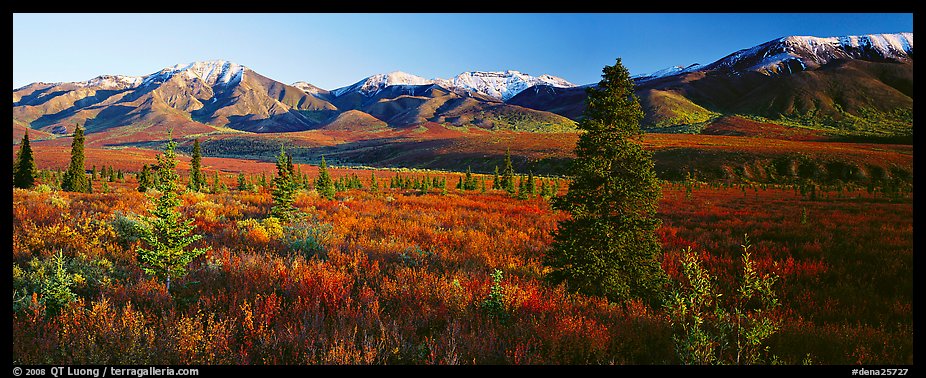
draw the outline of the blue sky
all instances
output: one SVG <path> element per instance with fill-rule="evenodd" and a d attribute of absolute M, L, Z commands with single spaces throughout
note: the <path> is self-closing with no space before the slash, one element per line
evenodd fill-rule
<path fill-rule="evenodd" d="M 429 78 L 448 78 L 465 71 L 511 69 L 538 76 L 544 73 L 562 77 L 578 85 L 598 82 L 602 68 L 620 57 L 632 74 L 648 73 L 674 65 L 707 64 L 735 51 L 788 35 L 828 36 L 908 32 L 913 30 L 912 14 L 506 14 L 257 14 L 13 14 L 13 88 L 36 82 L 84 81 L 102 74 L 145 75 L 176 64 L 213 59 L 231 60 L 284 83 L 306 81 L 328 90 L 345 86 L 377 73 L 402 71 Z"/>

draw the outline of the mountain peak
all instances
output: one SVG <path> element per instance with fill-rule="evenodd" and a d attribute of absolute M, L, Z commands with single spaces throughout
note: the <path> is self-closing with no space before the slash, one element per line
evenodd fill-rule
<path fill-rule="evenodd" d="M 778 38 L 756 46 L 740 50 L 706 66 L 695 64 L 687 67 L 675 66 L 647 74 L 637 75 L 633 77 L 638 83 L 691 72 L 716 69 L 728 70 L 734 73 L 749 72 L 756 72 L 766 75 L 773 75 L 797 72 L 819 67 L 835 60 L 844 59 L 858 59 L 874 61 L 883 61 L 904 62 L 912 60 L 913 50 L 913 33 L 897 33 L 893 34 L 876 34 L 853 36 L 825 37 L 803 36 L 789 36 Z"/>
<path fill-rule="evenodd" d="M 513 97 L 522 91 L 536 85 L 549 85 L 555 87 L 568 88 L 577 86 L 559 77 L 546 74 L 536 77 L 513 70 L 504 71 L 472 71 L 464 72 L 450 79 L 435 79 L 436 83 L 449 89 L 457 88 L 479 93 L 505 101 Z"/>
<path fill-rule="evenodd" d="M 710 69 L 717 68 L 729 69 L 737 72 L 746 71 L 758 72 L 767 75 L 796 72 L 819 67 L 835 60 L 846 59 L 856 59 L 874 61 L 890 61 L 899 62 L 912 60 L 913 47 L 913 33 L 898 33 L 894 34 L 876 34 L 853 36 L 823 37 L 803 36 L 789 36 L 780 38 L 746 49 L 734 53 L 706 67 Z"/>
<path fill-rule="evenodd" d="M 115 75 L 102 75 L 95 78 L 81 82 L 76 82 L 75 84 L 80 87 L 100 87 L 107 90 L 116 89 L 121 89 L 134 88 L 141 84 L 144 78 L 137 76 Z"/>
<path fill-rule="evenodd" d="M 219 84 L 228 85 L 236 83 L 240 81 L 246 67 L 233 62 L 222 60 L 209 60 L 205 61 L 198 61 L 187 64 L 178 64 L 164 69 L 145 78 L 145 83 L 157 80 L 164 81 L 172 77 L 177 74 L 183 74 L 190 79 L 198 78 L 210 86 Z"/>
<path fill-rule="evenodd" d="M 433 84 L 434 80 L 429 80 L 419 76 L 399 71 L 393 71 L 388 73 L 372 75 L 352 85 L 336 89 L 330 92 L 335 96 L 340 96 L 349 92 L 357 91 L 366 96 L 371 96 L 377 93 L 385 87 L 396 85 L 424 85 Z"/>

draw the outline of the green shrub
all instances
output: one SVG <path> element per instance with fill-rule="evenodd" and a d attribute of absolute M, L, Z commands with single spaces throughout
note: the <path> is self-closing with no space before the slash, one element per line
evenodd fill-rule
<path fill-rule="evenodd" d="M 505 322 L 508 318 L 508 313 L 505 306 L 503 289 L 501 285 L 501 282 L 503 278 L 503 271 L 496 269 L 492 275 L 493 283 L 489 294 L 485 300 L 481 303 L 481 307 L 486 314 L 491 318 L 495 318 Z"/>
<path fill-rule="evenodd" d="M 685 364 L 760 364 L 773 362 L 777 360 L 774 356 L 769 356 L 769 347 L 764 345 L 766 340 L 780 328 L 780 324 L 769 315 L 779 304 L 773 287 L 778 277 L 773 274 L 758 274 L 749 252 L 750 244 L 747 236 L 743 245 L 743 275 L 737 291 L 726 297 L 718 292 L 712 276 L 701 266 L 698 256 L 688 248 L 682 258 L 682 272 L 688 282 L 682 283 L 669 302 L 668 311 L 677 334 L 673 337 L 679 359 Z"/>
<path fill-rule="evenodd" d="M 150 230 L 150 225 L 140 216 L 131 212 L 126 214 L 118 210 L 112 215 L 111 225 L 116 234 L 118 242 L 124 246 L 128 246 L 140 240 L 142 236 Z"/>
<path fill-rule="evenodd" d="M 50 275 L 46 277 L 41 288 L 42 299 L 46 308 L 47 314 L 56 314 L 63 308 L 78 298 L 71 290 L 73 276 L 64 268 L 65 261 L 62 253 L 60 251 L 53 257 L 54 267 Z"/>
<path fill-rule="evenodd" d="M 331 232 L 333 228 L 330 224 L 317 222 L 311 220 L 305 217 L 301 217 L 291 222 L 283 228 L 284 241 L 288 246 L 290 250 L 303 256 L 308 259 L 314 257 L 325 259 L 327 258 L 327 251 L 325 246 L 328 242 L 331 236 Z"/>

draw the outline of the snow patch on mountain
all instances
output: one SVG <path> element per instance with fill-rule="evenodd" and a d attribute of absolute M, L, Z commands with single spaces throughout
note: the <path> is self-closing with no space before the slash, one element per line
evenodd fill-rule
<path fill-rule="evenodd" d="M 221 84 L 226 86 L 239 83 L 246 68 L 236 63 L 222 60 L 211 60 L 209 61 L 200 61 L 187 64 L 180 64 L 166 68 L 158 72 L 145 77 L 143 84 L 145 84 L 156 81 L 161 82 L 165 81 L 178 74 L 183 74 L 186 78 L 191 79 L 197 78 L 203 81 L 207 86 L 213 86 Z"/>
<path fill-rule="evenodd" d="M 545 74 L 537 77 L 515 71 L 509 70 L 502 72 L 496 72 L 474 71 L 462 73 L 450 79 L 426 79 L 422 77 L 397 71 L 386 74 L 373 75 L 350 86 L 340 88 L 330 91 L 335 96 L 341 96 L 347 93 L 358 92 L 366 96 L 373 96 L 384 88 L 391 86 L 410 86 L 435 84 L 450 90 L 459 90 L 478 93 L 505 101 L 526 89 L 536 85 L 548 85 L 561 88 L 569 88 L 577 86 L 559 77 Z"/>
<path fill-rule="evenodd" d="M 779 73 L 785 68 L 794 67 L 790 63 L 799 63 L 803 69 L 815 68 L 839 59 L 855 59 L 901 61 L 908 61 L 912 59 L 913 47 L 913 33 L 900 33 L 896 34 L 876 34 L 857 36 L 827 37 L 797 36 L 784 37 L 734 53 L 710 65 L 709 68 L 727 68 L 759 72 L 768 75 Z M 750 65 L 742 68 L 743 63 Z"/>
<path fill-rule="evenodd" d="M 340 96 L 346 93 L 357 91 L 366 96 L 373 96 L 381 90 L 389 86 L 400 85 L 426 85 L 433 84 L 434 80 L 429 80 L 422 77 L 398 71 L 394 71 L 386 74 L 377 74 L 364 79 L 350 86 L 339 88 L 330 92 L 335 96 Z"/>
<path fill-rule="evenodd" d="M 86 81 L 73 83 L 80 87 L 97 87 L 108 90 L 133 88 L 139 86 L 142 82 L 144 78 L 143 77 L 119 75 L 103 75 Z"/>
<path fill-rule="evenodd" d="M 292 84 L 292 86 L 297 88 L 309 94 L 317 95 L 323 90 L 309 83 L 303 81 L 299 81 Z"/>
<path fill-rule="evenodd" d="M 736 73 L 751 71 L 769 75 L 797 72 L 818 67 L 838 59 L 857 59 L 899 61 L 908 61 L 912 59 L 913 49 L 913 33 L 899 33 L 895 34 L 876 34 L 856 36 L 827 37 L 797 36 L 788 36 L 735 52 L 707 66 L 693 65 L 687 67 L 675 66 L 651 73 L 633 76 L 636 83 L 641 83 L 659 78 L 704 70 L 726 69 Z"/>
<path fill-rule="evenodd" d="M 638 83 L 665 77 L 672 76 L 684 73 L 693 72 L 702 68 L 701 65 L 696 63 L 686 67 L 680 66 L 673 66 L 651 73 L 631 76 Z"/>
<path fill-rule="evenodd" d="M 462 73 L 450 79 L 435 79 L 435 83 L 448 89 L 461 89 L 478 93 L 506 101 L 526 89 L 536 85 L 548 85 L 553 87 L 566 88 L 576 87 L 576 85 L 561 78 L 546 74 L 536 77 L 512 70 L 501 72 L 472 71 Z"/>

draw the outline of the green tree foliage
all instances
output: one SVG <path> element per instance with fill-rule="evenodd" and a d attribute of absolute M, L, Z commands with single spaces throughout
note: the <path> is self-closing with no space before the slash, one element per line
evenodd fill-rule
<path fill-rule="evenodd" d="M 186 267 L 192 260 L 206 252 L 208 248 L 198 248 L 188 249 L 189 245 L 203 237 L 192 233 L 195 227 L 192 219 L 185 219 L 179 209 L 180 201 L 178 193 L 178 181 L 179 177 L 175 170 L 177 163 L 174 151 L 177 142 L 170 140 L 164 153 L 157 156 L 158 166 L 157 170 L 159 179 L 155 183 L 155 188 L 161 193 L 158 197 L 152 198 L 155 207 L 151 212 L 148 222 L 150 226 L 141 238 L 145 246 L 137 249 L 137 258 L 146 273 L 165 280 L 167 289 L 170 289 L 171 279 L 181 277 L 186 274 Z"/>
<path fill-rule="evenodd" d="M 537 194 L 537 190 L 535 185 L 535 178 L 532 172 L 533 171 L 529 171 L 527 182 L 525 186 L 527 193 L 531 196 Z"/>
<path fill-rule="evenodd" d="M 327 165 L 323 155 L 319 167 L 319 175 L 315 181 L 315 187 L 320 195 L 330 200 L 334 199 L 336 191 L 333 180 L 331 178 L 327 170 Z"/>
<path fill-rule="evenodd" d="M 75 128 L 71 149 L 71 158 L 69 166 L 63 177 L 61 186 L 62 190 L 66 191 L 86 193 L 90 191 L 90 183 L 86 174 L 84 164 L 84 133 L 78 124 Z"/>
<path fill-rule="evenodd" d="M 78 298 L 71 290 L 72 283 L 72 275 L 68 273 L 64 266 L 65 260 L 62 252 L 58 250 L 58 253 L 54 255 L 53 260 L 55 267 L 54 274 L 44 280 L 41 290 L 43 301 L 46 307 L 46 313 L 50 315 L 56 314 L 63 308 Z"/>
<path fill-rule="evenodd" d="M 237 189 L 240 191 L 250 191 L 252 186 L 248 181 L 244 173 L 243 172 L 239 172 L 237 180 L 238 185 Z"/>
<path fill-rule="evenodd" d="M 270 212 L 270 216 L 285 221 L 289 221 L 297 210 L 294 205 L 294 198 L 297 183 L 294 180 L 292 158 L 286 154 L 284 149 L 281 145 L 281 150 L 276 163 L 277 170 L 277 174 L 272 181 L 273 185 L 272 194 L 273 205 Z"/>
<path fill-rule="evenodd" d="M 602 78 L 597 88 L 588 88 L 584 117 L 577 126 L 584 131 L 580 136 L 575 149 L 576 157 L 568 171 L 572 180 L 568 193 L 554 201 L 554 207 L 572 214 L 571 218 L 560 222 L 551 247 L 544 259 L 544 265 L 551 270 L 545 277 L 554 284 L 565 284 L 568 289 L 589 295 L 602 296 L 616 302 L 637 298 L 651 304 L 660 304 L 668 279 L 658 260 L 661 248 L 655 231 L 661 223 L 655 216 L 661 189 L 654 172 L 651 154 L 645 151 L 637 139 L 642 133 L 639 126 L 643 113 L 633 90 L 633 81 L 619 58 L 615 65 L 604 67 Z"/>
<path fill-rule="evenodd" d="M 141 170 L 137 176 L 138 186 L 138 192 L 146 192 L 153 184 L 151 171 L 148 165 L 144 164 Z"/>
<path fill-rule="evenodd" d="M 13 171 L 14 175 L 13 180 L 13 186 L 19 188 L 30 189 L 35 186 L 35 180 L 37 173 L 37 169 L 30 144 L 28 132 L 26 132 L 23 137 L 20 144 L 20 148 L 15 158 L 14 162 Z"/>
<path fill-rule="evenodd" d="M 378 193 L 380 188 L 379 187 L 379 183 L 374 171 L 371 171 L 370 186 L 370 192 L 373 193 Z"/>
<path fill-rule="evenodd" d="M 747 236 L 743 245 L 743 272 L 740 284 L 735 293 L 725 296 L 718 292 L 714 279 L 701 265 L 697 254 L 692 252 L 690 246 L 685 252 L 681 260 L 683 279 L 669 304 L 668 309 L 676 333 L 673 338 L 676 346 L 676 352 L 682 362 L 688 364 L 762 364 L 770 362 L 769 347 L 765 345 L 766 340 L 780 328 L 780 323 L 770 314 L 780 305 L 773 287 L 778 277 L 773 274 L 759 274 L 749 252 L 750 244 Z"/>
<path fill-rule="evenodd" d="M 684 182 L 685 188 L 685 195 L 686 199 L 690 199 L 692 194 L 692 192 L 696 182 L 694 177 L 691 174 L 691 172 L 686 172 L 686 177 Z"/>
<path fill-rule="evenodd" d="M 494 171 L 493 182 L 492 187 L 491 189 L 495 190 L 499 190 L 502 188 L 501 185 L 498 166 L 496 164 Z"/>
<path fill-rule="evenodd" d="M 493 283 L 489 295 L 481 302 L 481 307 L 489 317 L 498 319 L 502 321 L 507 320 L 508 316 L 504 302 L 504 297 L 505 297 L 501 283 L 503 276 L 503 272 L 497 269 L 492 273 Z"/>
<path fill-rule="evenodd" d="M 476 178 L 472 175 L 471 168 L 468 166 L 466 173 L 461 185 L 463 190 L 475 190 L 478 188 L 478 184 Z"/>
<path fill-rule="evenodd" d="M 527 180 L 523 177 L 519 176 L 517 193 L 516 197 L 519 199 L 524 200 L 531 198 L 529 192 L 527 188 Z"/>
<path fill-rule="evenodd" d="M 206 179 L 201 170 L 201 165 L 202 153 L 199 139 L 195 139 L 194 142 L 191 154 L 191 165 L 189 183 L 188 187 L 193 191 L 201 191 L 205 186 Z"/>
<path fill-rule="evenodd" d="M 502 173 L 500 185 L 501 188 L 510 194 L 515 194 L 516 190 L 514 179 L 514 175 L 515 173 L 512 164 L 510 152 L 509 148 L 506 152 L 504 164 L 504 169 Z"/>

